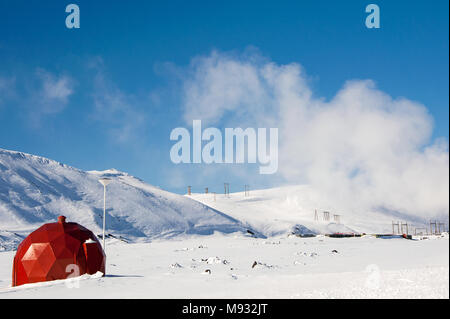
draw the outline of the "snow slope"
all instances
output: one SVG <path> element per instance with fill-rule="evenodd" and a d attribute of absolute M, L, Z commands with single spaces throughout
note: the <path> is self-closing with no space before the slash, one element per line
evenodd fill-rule
<path fill-rule="evenodd" d="M 298 233 L 304 233 L 322 234 L 340 232 L 371 233 L 392 233 L 392 221 L 401 221 L 409 224 L 409 233 L 414 232 L 414 227 L 425 227 L 426 221 L 413 216 L 408 216 L 385 210 L 361 211 L 336 211 L 327 201 L 323 194 L 316 193 L 309 185 L 300 185 L 260 190 L 252 190 L 247 197 L 244 192 L 231 193 L 228 197 L 222 194 L 202 194 L 194 193 L 189 197 L 209 206 L 246 223 L 266 236 L 274 236 L 293 232 Z M 330 212 L 330 221 L 325 221 L 323 217 L 324 210 Z M 340 215 L 339 222 L 334 220 L 334 215 Z M 315 210 L 318 215 L 318 220 L 315 220 Z"/>
<path fill-rule="evenodd" d="M 55 222 L 58 215 L 65 215 L 69 221 L 75 221 L 99 234 L 101 229 L 103 210 L 103 186 L 97 181 L 101 177 L 108 177 L 114 180 L 107 188 L 107 223 L 108 233 L 130 239 L 145 239 L 171 237 L 181 234 L 211 234 L 216 231 L 227 233 L 248 230 L 240 222 L 232 218 L 189 198 L 162 190 L 147 184 L 137 178 L 116 170 L 86 172 L 48 159 L 23 153 L 0 149 L 0 250 L 13 248 L 30 231 L 47 222 Z"/>

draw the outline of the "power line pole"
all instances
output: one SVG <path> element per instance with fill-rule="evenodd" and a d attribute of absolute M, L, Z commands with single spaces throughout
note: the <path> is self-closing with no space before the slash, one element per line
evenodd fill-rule
<path fill-rule="evenodd" d="M 229 197 L 229 183 L 224 183 L 224 193 L 225 197 Z"/>
<path fill-rule="evenodd" d="M 339 225 L 340 223 L 340 215 L 334 214 L 333 216 L 335 223 L 336 221 Z"/>
<path fill-rule="evenodd" d="M 400 222 L 394 223 L 394 221 L 392 221 L 392 224 L 393 234 L 400 234 Z M 395 225 L 397 228 L 397 233 L 395 230 Z"/>

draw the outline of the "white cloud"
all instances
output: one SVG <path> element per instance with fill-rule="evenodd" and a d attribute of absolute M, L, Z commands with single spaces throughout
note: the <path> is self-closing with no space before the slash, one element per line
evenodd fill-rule
<path fill-rule="evenodd" d="M 121 143 L 128 142 L 132 140 L 137 140 L 145 123 L 146 115 L 138 109 L 136 99 L 131 95 L 125 93 L 121 90 L 108 79 L 105 74 L 103 64 L 101 59 L 97 59 L 94 63 L 90 65 L 95 71 L 93 90 L 94 109 L 93 118 L 105 125 L 112 138 L 116 141 Z"/>
<path fill-rule="evenodd" d="M 266 83 L 261 78 L 261 70 L 254 65 L 251 61 L 242 61 L 237 59 L 232 56 L 224 55 L 214 51 L 210 56 L 201 58 L 194 59 L 190 67 L 189 76 L 185 79 L 183 87 L 184 97 L 184 118 L 188 123 L 192 123 L 192 120 L 201 118 L 204 124 L 214 123 L 218 121 L 226 114 L 232 113 L 237 116 L 242 117 L 257 117 L 262 110 L 260 109 L 269 106 Z"/>
<path fill-rule="evenodd" d="M 184 118 L 188 124 L 194 119 L 200 119 L 205 123 L 213 124 L 226 122 L 226 126 L 270 126 L 279 128 L 279 172 L 287 183 L 307 183 L 318 189 L 326 200 L 337 208 L 368 211 L 380 207 L 420 217 L 443 216 L 448 219 L 449 165 L 448 140 L 430 141 L 434 121 L 425 106 L 405 98 L 393 98 L 376 88 L 375 82 L 368 80 L 356 80 L 347 82 L 339 92 L 329 101 L 315 97 L 300 64 L 279 65 L 256 56 L 239 57 L 216 52 L 208 56 L 196 58 L 192 63 L 185 79 L 183 96 Z"/>
<path fill-rule="evenodd" d="M 15 94 L 15 78 L 13 77 L 0 77 L 0 105 L 2 104 L 8 99 L 14 96 Z"/>
<path fill-rule="evenodd" d="M 19 76 L 16 82 L 16 77 L 6 78 L 0 78 L 0 104 L 8 101 L 10 107 L 14 107 L 23 108 L 24 112 L 22 114 L 26 116 L 31 126 L 35 128 L 41 128 L 42 119 L 49 115 L 60 113 L 65 109 L 69 102 L 69 98 L 74 92 L 75 81 L 70 77 L 66 75 L 58 75 L 41 68 L 39 68 L 30 74 Z"/>
<path fill-rule="evenodd" d="M 42 69 L 38 69 L 36 73 L 38 84 L 36 91 L 32 94 L 34 99 L 30 103 L 33 107 L 32 113 L 41 115 L 59 113 L 66 107 L 69 98 L 73 93 L 74 81 L 69 76 L 63 75 L 58 76 L 46 71 Z"/>

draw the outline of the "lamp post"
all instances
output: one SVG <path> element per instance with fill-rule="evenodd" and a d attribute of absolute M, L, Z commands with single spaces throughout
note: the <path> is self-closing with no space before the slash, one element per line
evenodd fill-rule
<path fill-rule="evenodd" d="M 106 187 L 112 180 L 108 178 L 102 178 L 98 181 L 103 185 L 104 189 L 104 196 L 103 215 L 103 233 L 102 237 L 103 241 L 103 248 L 106 255 L 105 237 L 105 227 L 106 209 Z"/>

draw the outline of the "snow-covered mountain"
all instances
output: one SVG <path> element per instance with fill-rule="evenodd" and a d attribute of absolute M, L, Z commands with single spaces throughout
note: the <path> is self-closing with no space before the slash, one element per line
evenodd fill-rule
<path fill-rule="evenodd" d="M 115 236 L 136 240 L 143 239 L 166 238 L 182 234 L 210 234 L 216 231 L 227 233 L 239 231 L 246 232 L 247 228 L 237 220 L 194 200 L 162 190 L 156 187 L 149 185 L 137 178 L 116 170 L 98 171 L 83 171 L 46 158 L 13 151 L 0 149 L 0 246 L 14 246 L 30 231 L 47 222 L 55 222 L 58 215 L 65 215 L 68 221 L 74 221 L 99 234 L 101 230 L 103 210 L 103 187 L 97 180 L 102 177 L 108 177 L 114 180 L 107 188 L 107 232 Z"/>
<path fill-rule="evenodd" d="M 335 211 L 332 206 L 326 205 L 326 198 L 306 185 L 291 186 L 262 190 L 252 190 L 249 197 L 242 192 L 233 193 L 228 197 L 218 194 L 214 200 L 214 194 L 195 194 L 183 196 L 165 191 L 150 185 L 137 178 L 113 169 L 104 171 L 83 171 L 42 157 L 0 149 L 0 250 L 13 249 L 28 233 L 44 223 L 56 221 L 58 215 L 65 215 L 69 221 L 75 221 L 89 228 L 97 234 L 101 233 L 103 206 L 103 187 L 97 180 L 102 177 L 108 177 L 114 180 L 107 188 L 107 234 L 135 241 L 162 238 L 169 238 L 184 234 L 211 234 L 217 231 L 223 233 L 242 232 L 247 233 L 248 229 L 259 236 L 276 236 L 290 233 L 309 234 L 318 234 L 342 232 L 388 233 L 392 231 L 392 221 L 400 221 L 407 222 L 411 234 L 416 227 L 427 227 L 423 219 L 386 210 L 366 211 Z M 323 211 L 329 211 L 329 220 L 324 220 Z M 334 215 L 340 215 L 335 221 Z"/>

